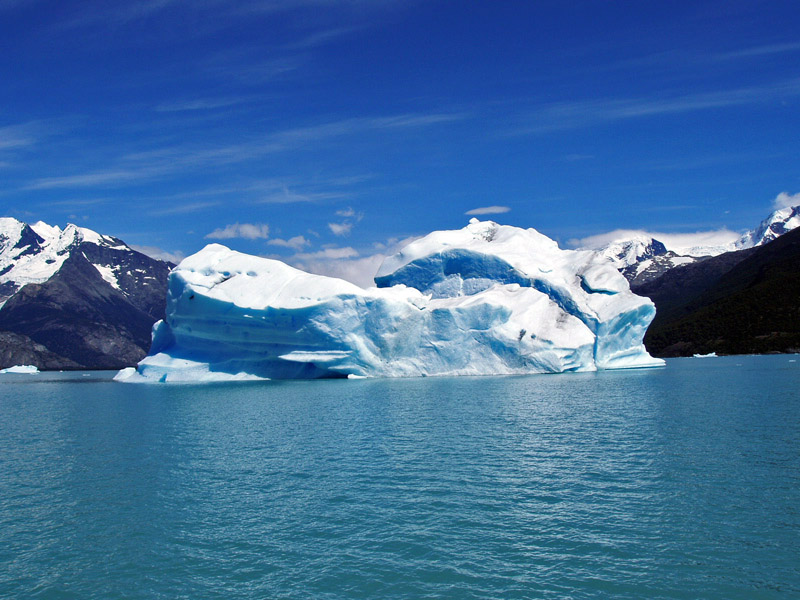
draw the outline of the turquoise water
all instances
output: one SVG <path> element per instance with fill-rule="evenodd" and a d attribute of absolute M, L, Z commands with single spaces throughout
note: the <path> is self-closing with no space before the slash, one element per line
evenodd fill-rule
<path fill-rule="evenodd" d="M 102 374 L 0 375 L 0 598 L 783 598 L 800 596 L 800 393 L 800 356 L 671 359 L 665 369 L 522 377 L 242 383 L 199 386 L 144 386 L 115 384 Z"/>

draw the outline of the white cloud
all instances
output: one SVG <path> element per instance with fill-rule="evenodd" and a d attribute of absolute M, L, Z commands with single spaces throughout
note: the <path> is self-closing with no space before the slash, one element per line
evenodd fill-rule
<path fill-rule="evenodd" d="M 164 216 L 171 215 L 192 213 L 209 208 L 211 208 L 219 205 L 219 202 L 212 201 L 210 202 L 197 202 L 174 206 L 160 210 L 152 211 L 150 214 L 154 216 Z"/>
<path fill-rule="evenodd" d="M 346 236 L 350 234 L 354 225 L 362 220 L 364 216 L 363 213 L 357 213 L 352 207 L 348 207 L 345 209 L 340 209 L 336 211 L 336 215 L 342 217 L 348 218 L 340 223 L 328 222 L 328 227 L 333 234 L 337 236 Z"/>
<path fill-rule="evenodd" d="M 347 207 L 349 208 L 337 210 L 335 214 L 338 216 L 344 217 L 346 218 L 355 216 L 356 213 L 352 207 Z"/>
<path fill-rule="evenodd" d="M 316 192 L 300 193 L 289 190 L 285 185 L 280 191 L 268 193 L 257 202 L 264 204 L 286 204 L 291 203 L 314 202 L 322 200 L 335 199 L 344 197 L 346 194 L 338 192 Z"/>
<path fill-rule="evenodd" d="M 792 195 L 787 192 L 780 192 L 773 202 L 774 209 L 778 209 L 790 207 L 800 206 L 800 192 Z"/>
<path fill-rule="evenodd" d="M 641 236 L 655 239 L 662 242 L 668 249 L 680 254 L 691 254 L 691 249 L 699 247 L 723 247 L 739 239 L 742 234 L 723 228 L 715 230 L 700 231 L 691 233 L 669 233 L 640 230 L 630 230 L 620 229 L 579 239 L 570 240 L 568 245 L 585 249 L 597 249 L 609 243 Z"/>
<path fill-rule="evenodd" d="M 374 277 L 385 258 L 396 252 L 418 238 L 414 236 L 402 239 L 392 238 L 381 244 L 375 244 L 375 248 L 381 251 L 365 256 L 361 256 L 352 248 L 329 248 L 320 252 L 296 255 L 287 260 L 294 266 L 308 272 L 343 279 L 362 287 L 374 287 Z"/>
<path fill-rule="evenodd" d="M 352 229 L 353 225 L 351 222 L 346 221 L 341 223 L 328 223 L 328 227 L 334 235 L 339 236 L 345 236 L 349 235 Z"/>
<path fill-rule="evenodd" d="M 385 257 L 381 253 L 369 256 L 340 260 L 306 260 L 294 263 L 297 268 L 312 273 L 343 279 L 363 288 L 374 287 L 374 277 Z"/>
<path fill-rule="evenodd" d="M 357 257 L 359 254 L 353 247 L 331 247 L 312 253 L 302 253 L 298 254 L 293 257 L 299 260 L 334 260 Z"/>
<path fill-rule="evenodd" d="M 306 246 L 312 243 L 303 236 L 295 236 L 287 240 L 278 238 L 269 240 L 266 244 L 282 247 L 290 248 L 298 251 L 302 250 Z"/>
<path fill-rule="evenodd" d="M 24 189 L 38 190 L 76 187 L 109 186 L 117 185 L 139 179 L 143 179 L 148 176 L 144 172 L 128 170 L 110 170 L 77 175 L 53 177 L 47 177 L 36 180 Z M 162 169 L 154 170 L 159 174 L 164 170 Z"/>
<path fill-rule="evenodd" d="M 467 215 L 480 215 L 501 214 L 509 212 L 512 208 L 505 206 L 498 206 L 494 205 L 496 206 L 491 206 L 475 208 L 470 210 L 465 213 Z"/>
<path fill-rule="evenodd" d="M 143 246 L 131 244 L 130 247 L 135 250 L 152 258 L 166 261 L 178 264 L 185 256 L 183 252 L 177 251 L 171 252 L 163 250 L 161 248 L 150 246 Z"/>
<path fill-rule="evenodd" d="M 269 234 L 269 226 L 265 224 L 234 223 L 223 228 L 216 229 L 204 237 L 208 239 L 226 239 L 241 238 L 253 240 L 258 239 L 266 239 Z"/>
<path fill-rule="evenodd" d="M 0 127 L 0 150 L 13 149 L 34 145 L 37 141 L 29 124 L 24 125 L 15 125 Z"/>
<path fill-rule="evenodd" d="M 200 98 L 191 100 L 179 101 L 161 104 L 155 107 L 156 112 L 177 112 L 192 111 L 211 110 L 219 108 L 225 108 L 249 102 L 253 100 L 254 96 L 244 96 L 242 97 Z"/>

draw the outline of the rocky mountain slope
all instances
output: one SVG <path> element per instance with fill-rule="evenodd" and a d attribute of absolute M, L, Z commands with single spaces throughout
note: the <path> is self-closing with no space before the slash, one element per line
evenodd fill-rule
<path fill-rule="evenodd" d="M 761 246 L 800 226 L 800 207 L 789 207 L 776 210 L 753 229 L 743 234 L 740 238 L 722 246 L 671 247 L 667 244 L 646 235 L 636 235 L 615 240 L 595 250 L 600 254 L 612 262 L 615 266 L 629 281 L 633 287 L 641 286 L 660 277 L 673 268 L 699 262 L 722 254 Z"/>
<path fill-rule="evenodd" d="M 32 363 L 41 369 L 118 368 L 137 363 L 149 349 L 151 324 L 164 316 L 167 276 L 173 265 L 147 256 L 132 249 L 119 239 L 98 234 L 91 230 L 70 225 L 63 229 L 42 223 L 28 225 L 12 218 L 1 218 L 0 224 L 0 367 Z"/>
<path fill-rule="evenodd" d="M 795 230 L 753 248 L 728 253 L 670 271 L 653 281 L 633 288 L 636 293 L 650 297 L 657 306 L 657 313 L 645 337 L 645 344 L 650 352 L 658 356 L 690 356 L 696 353 L 738 354 L 800 351 L 800 230 Z"/>

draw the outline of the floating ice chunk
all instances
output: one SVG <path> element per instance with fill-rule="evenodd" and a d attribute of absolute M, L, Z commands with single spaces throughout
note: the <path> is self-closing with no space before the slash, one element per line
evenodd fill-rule
<path fill-rule="evenodd" d="M 150 354 L 140 362 L 136 373 L 120 372 L 119 381 L 206 381 L 216 378 L 292 378 L 515 374 L 658 366 L 664 362 L 649 356 L 641 342 L 656 309 L 650 301 L 632 294 L 625 279 L 610 264 L 590 252 L 561 251 L 555 242 L 538 232 L 473 220 L 463 230 L 436 232 L 414 242 L 384 262 L 375 280 L 379 287 L 365 290 L 343 280 L 305 273 L 275 260 L 243 255 L 215 243 L 184 260 L 170 275 L 166 321 L 155 324 Z"/>
<path fill-rule="evenodd" d="M 31 365 L 15 365 L 10 367 L 0 370 L 0 374 L 5 374 L 9 373 L 14 374 L 34 374 L 39 373 L 39 369 L 35 366 Z"/>

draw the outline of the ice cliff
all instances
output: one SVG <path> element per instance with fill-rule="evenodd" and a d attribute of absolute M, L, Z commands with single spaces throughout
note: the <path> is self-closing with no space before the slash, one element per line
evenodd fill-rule
<path fill-rule="evenodd" d="M 377 287 L 364 290 L 343 280 L 305 273 L 278 261 L 240 254 L 216 243 L 185 259 L 170 275 L 166 319 L 155 326 L 150 354 L 134 369 L 122 371 L 117 379 L 136 381 L 189 381 L 222 379 L 517 374 L 659 366 L 663 362 L 648 355 L 641 340 L 656 311 L 648 299 L 631 294 L 626 280 L 609 262 L 591 252 L 560 250 L 555 242 L 531 228 L 527 230 L 474 220 L 462 230 L 435 232 L 408 245 L 399 253 L 386 259 L 376 278 Z"/>

